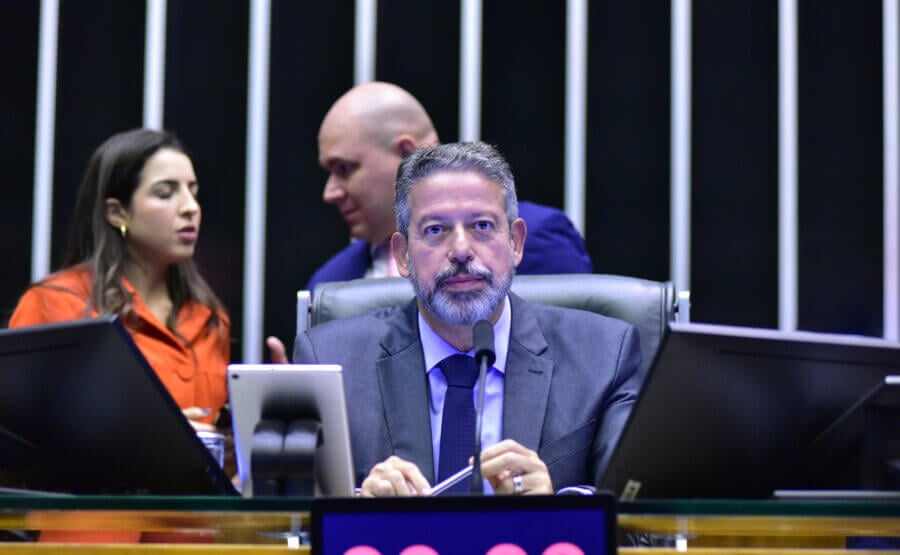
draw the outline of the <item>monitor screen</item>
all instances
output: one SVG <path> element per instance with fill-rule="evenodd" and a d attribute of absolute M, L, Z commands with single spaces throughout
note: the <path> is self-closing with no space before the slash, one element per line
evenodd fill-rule
<path fill-rule="evenodd" d="M 117 317 L 112 316 L 4 330 L 0 331 L 0 487 L 84 494 L 237 494 L 230 481 L 188 423 Z"/>
<path fill-rule="evenodd" d="M 318 364 L 230 364 L 228 372 L 228 384 L 231 403 L 236 453 L 243 494 L 247 496 L 254 496 L 253 471 L 251 466 L 253 437 L 257 424 L 263 419 L 293 420 L 310 417 L 321 424 L 321 441 L 314 455 L 315 475 L 315 495 L 352 496 L 355 484 L 341 369 L 340 365 Z"/>
<path fill-rule="evenodd" d="M 629 420 L 599 486 L 621 493 L 637 491 L 637 498 L 767 498 L 777 490 L 800 490 L 857 489 L 861 485 L 855 468 L 861 434 L 835 434 L 832 441 L 844 444 L 828 446 L 829 457 L 810 456 L 812 443 L 817 442 L 817 452 L 822 453 L 821 433 L 892 374 L 900 374 L 900 345 L 879 339 L 854 336 L 708 325 L 673 323 L 660 347 Z"/>
<path fill-rule="evenodd" d="M 320 499 L 313 500 L 311 516 L 312 555 L 423 555 L 469 553 L 493 555 L 535 554 L 556 555 L 615 554 L 616 510 L 613 495 L 601 493 L 595 496 L 504 496 Z"/>

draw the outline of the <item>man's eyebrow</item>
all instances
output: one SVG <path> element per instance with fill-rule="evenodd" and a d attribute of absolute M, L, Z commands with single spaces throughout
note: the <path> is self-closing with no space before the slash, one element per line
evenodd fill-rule
<path fill-rule="evenodd" d="M 428 214 L 424 214 L 415 219 L 416 224 L 420 225 L 425 222 L 444 222 L 448 220 L 448 218 L 437 215 Z"/>
<path fill-rule="evenodd" d="M 326 169 L 330 166 L 336 163 L 346 162 L 349 161 L 340 156 L 332 156 L 328 157 L 319 161 L 320 166 Z"/>
<path fill-rule="evenodd" d="M 463 216 L 463 220 L 470 220 L 489 219 L 494 221 L 498 221 L 503 218 L 497 218 L 493 213 L 482 211 L 475 212 L 471 212 Z M 417 219 L 417 222 L 421 223 L 429 220 L 443 223 L 452 220 L 456 219 L 455 216 L 450 216 L 435 214 L 431 214 L 425 213 Z"/>

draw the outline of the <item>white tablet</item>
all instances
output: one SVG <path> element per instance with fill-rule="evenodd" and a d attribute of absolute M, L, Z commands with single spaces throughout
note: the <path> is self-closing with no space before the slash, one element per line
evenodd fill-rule
<path fill-rule="evenodd" d="M 231 364 L 228 368 L 228 384 L 235 441 L 235 449 L 243 496 L 252 497 L 251 446 L 256 425 L 264 417 L 271 418 L 273 413 L 282 415 L 288 410 L 299 416 L 316 416 L 321 422 L 321 443 L 316 450 L 315 463 L 315 494 L 327 496 L 353 496 L 354 476 L 341 369 L 340 365 L 310 364 Z"/>

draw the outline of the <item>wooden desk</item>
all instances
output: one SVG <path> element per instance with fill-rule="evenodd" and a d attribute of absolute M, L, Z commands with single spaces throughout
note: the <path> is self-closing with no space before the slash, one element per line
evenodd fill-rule
<path fill-rule="evenodd" d="M 766 553 L 781 552 L 789 553 L 796 549 L 835 550 L 846 552 L 847 537 L 900 538 L 900 502 L 820 501 L 813 502 L 771 501 L 693 501 L 650 501 L 621 504 L 619 522 L 620 529 L 652 544 L 653 548 L 635 548 L 634 551 L 651 551 L 663 553 L 680 548 L 703 553 L 725 550 L 733 555 L 739 554 L 752 555 L 761 550 Z"/>

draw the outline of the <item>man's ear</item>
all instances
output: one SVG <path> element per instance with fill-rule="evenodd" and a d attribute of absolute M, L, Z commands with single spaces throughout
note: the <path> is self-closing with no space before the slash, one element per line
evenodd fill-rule
<path fill-rule="evenodd" d="M 121 228 L 123 225 L 128 226 L 128 217 L 127 213 L 119 200 L 112 198 L 107 198 L 105 201 L 105 218 L 110 225 L 117 229 Z"/>
<path fill-rule="evenodd" d="M 527 234 L 527 227 L 525 221 L 521 218 L 517 218 L 510 226 L 510 232 L 513 249 L 514 258 L 516 266 L 521 262 L 524 252 L 524 247 Z"/>
<path fill-rule="evenodd" d="M 391 238 L 391 250 L 399 272 L 402 277 L 409 277 L 408 250 L 408 243 L 405 236 L 398 232 L 394 232 Z"/>
<path fill-rule="evenodd" d="M 402 158 L 404 158 L 418 148 L 418 143 L 411 135 L 403 134 L 398 137 L 394 140 L 393 147 L 396 154 Z"/>

